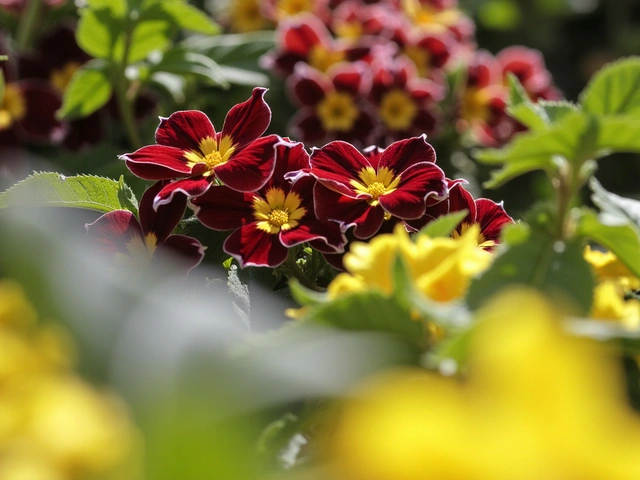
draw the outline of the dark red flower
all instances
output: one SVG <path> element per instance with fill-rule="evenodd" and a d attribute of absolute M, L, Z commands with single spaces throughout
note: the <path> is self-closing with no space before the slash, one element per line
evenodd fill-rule
<path fill-rule="evenodd" d="M 181 262 L 187 272 L 198 265 L 204 257 L 204 248 L 199 241 L 191 237 L 171 234 L 181 219 L 186 209 L 187 198 L 183 195 L 176 196 L 170 204 L 160 206 L 156 211 L 153 207 L 154 199 L 163 186 L 163 182 L 158 182 L 144 192 L 140 202 L 139 220 L 130 211 L 118 210 L 104 214 L 94 222 L 86 225 L 87 233 L 90 240 L 97 245 L 102 252 L 113 257 L 114 266 L 131 271 L 147 267 L 153 260 L 158 258 L 158 252 L 171 255 Z"/>
<path fill-rule="evenodd" d="M 384 128 L 377 142 L 379 144 L 386 145 L 394 141 L 419 135 L 423 133 L 431 135 L 439 128 L 440 114 L 436 101 L 444 97 L 444 88 L 424 78 L 418 78 L 414 64 L 405 57 L 401 57 L 392 62 L 381 61 L 373 63 L 373 81 L 370 93 L 370 100 L 376 105 L 378 116 Z"/>
<path fill-rule="evenodd" d="M 401 0 L 400 3 L 403 11 L 412 24 L 418 28 L 431 33 L 437 33 L 450 32 L 455 36 L 457 41 L 464 44 L 468 44 L 472 42 L 475 29 L 473 21 L 457 8 L 457 1 L 443 0 Z"/>
<path fill-rule="evenodd" d="M 360 239 L 369 238 L 378 232 L 386 218 L 417 219 L 423 216 L 429 203 L 443 199 L 448 192 L 443 171 L 435 165 L 436 155 L 431 145 L 421 136 L 395 142 L 384 150 L 371 149 L 366 157 L 349 143 L 338 141 L 331 142 L 320 149 L 314 149 L 311 155 L 311 169 L 307 172 L 318 180 L 314 188 L 315 213 L 320 220 L 331 220 L 344 223 L 346 227 L 355 226 L 354 235 Z"/>
<path fill-rule="evenodd" d="M 342 64 L 331 69 L 328 76 L 304 64 L 297 65 L 295 73 L 288 81 L 289 90 L 295 101 L 303 108 L 291 119 L 289 127 L 292 137 L 312 145 L 320 145 L 332 140 L 339 139 L 362 145 L 369 144 L 376 136 L 378 123 L 375 117 L 375 108 L 365 97 L 371 86 L 371 73 L 367 64 L 361 62 L 350 64 Z"/>
<path fill-rule="evenodd" d="M 426 31 L 417 31 L 412 30 L 406 21 L 394 30 L 393 41 L 398 45 L 400 53 L 406 55 L 415 65 L 419 76 L 423 78 L 428 78 L 445 87 L 446 85 L 446 77 L 443 70 L 448 64 L 451 58 L 454 49 L 455 41 L 452 35 L 446 32 L 437 33 Z"/>
<path fill-rule="evenodd" d="M 391 39 L 394 29 L 400 24 L 401 18 L 401 14 L 395 9 L 391 8 L 389 4 L 383 3 L 373 4 L 369 5 L 359 0 L 347 0 L 335 8 L 330 25 L 332 30 L 337 37 L 350 41 L 356 41 L 366 36 L 373 36 Z"/>
<path fill-rule="evenodd" d="M 552 77 L 550 73 L 546 68 L 543 56 L 538 50 L 531 49 L 521 46 L 512 46 L 504 49 L 497 54 L 496 58 L 501 68 L 505 82 L 507 73 L 512 73 L 517 77 L 534 102 L 539 99 L 556 100 L 562 96 L 553 83 Z"/>
<path fill-rule="evenodd" d="M 285 261 L 289 248 L 308 241 L 323 251 L 341 251 L 346 241 L 338 223 L 318 221 L 313 212 L 313 189 L 314 179 L 308 176 L 299 176 L 292 182 L 286 179 L 287 174 L 309 168 L 309 156 L 301 143 L 293 143 L 283 140 L 275 145 L 276 166 L 272 178 L 261 190 L 252 193 L 235 191 L 223 186 L 212 187 L 203 195 L 192 200 L 197 217 L 204 225 L 217 230 L 235 230 L 224 243 L 224 251 L 238 260 L 242 266 L 261 266 L 276 267 Z"/>
<path fill-rule="evenodd" d="M 175 192 L 181 192 L 191 197 L 202 195 L 214 181 L 219 181 L 237 191 L 254 191 L 260 189 L 270 178 L 274 168 L 273 147 L 281 138 L 276 135 L 261 137 L 270 123 L 271 112 L 263 97 L 267 89 L 255 88 L 250 99 L 233 107 L 227 114 L 221 132 L 216 132 L 208 117 L 201 111 L 179 111 L 166 118 L 162 118 L 155 135 L 157 144 L 143 147 L 135 152 L 121 156 L 126 162 L 128 168 L 138 177 L 149 180 L 177 180 L 167 184 L 158 194 L 154 202 L 154 207 L 171 202 Z"/>

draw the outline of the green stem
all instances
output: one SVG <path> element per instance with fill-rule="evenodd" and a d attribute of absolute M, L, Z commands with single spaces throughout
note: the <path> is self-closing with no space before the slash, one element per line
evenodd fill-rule
<path fill-rule="evenodd" d="M 41 12 L 43 5 L 42 0 L 28 0 L 26 7 L 20 18 L 16 36 L 16 43 L 19 50 L 24 50 L 30 47 L 39 21 Z"/>
<path fill-rule="evenodd" d="M 136 125 L 133 107 L 135 98 L 128 98 L 129 82 L 126 76 L 126 70 L 128 66 L 128 60 L 131 43 L 131 31 L 127 27 L 124 40 L 124 49 L 121 63 L 116 67 L 115 92 L 119 110 L 125 131 L 127 135 L 129 142 L 134 149 L 141 146 L 140 136 Z"/>
<path fill-rule="evenodd" d="M 313 291 L 322 292 L 323 290 L 315 284 L 315 282 L 308 277 L 297 264 L 296 259 L 295 249 L 291 249 L 287 258 L 285 264 L 288 270 L 292 275 L 295 278 L 305 287 Z"/>

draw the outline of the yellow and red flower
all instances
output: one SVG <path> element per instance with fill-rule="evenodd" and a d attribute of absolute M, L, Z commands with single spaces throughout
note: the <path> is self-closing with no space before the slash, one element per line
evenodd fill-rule
<path fill-rule="evenodd" d="M 354 235 L 360 239 L 370 238 L 379 231 L 385 219 L 395 217 L 402 220 L 417 219 L 423 216 L 428 204 L 445 199 L 448 190 L 444 175 L 441 169 L 435 165 L 436 156 L 433 147 L 421 136 L 395 142 L 381 152 L 373 150 L 367 158 L 351 144 L 336 140 L 311 153 L 311 169 L 307 172 L 318 180 L 314 188 L 315 213 L 319 219 L 341 222 L 347 227 L 355 226 Z"/>
<path fill-rule="evenodd" d="M 233 107 L 227 114 L 221 132 L 216 132 L 208 117 L 201 111 L 179 111 L 162 120 L 156 132 L 156 145 L 145 146 L 135 152 L 121 156 L 133 174 L 148 180 L 176 180 L 165 185 L 154 200 L 154 208 L 171 202 L 175 192 L 181 192 L 191 197 L 202 195 L 214 181 L 218 181 L 237 191 L 255 191 L 261 188 L 270 178 L 274 168 L 273 147 L 281 138 L 276 135 L 261 137 L 271 121 L 271 111 L 264 100 L 265 88 L 255 88 L 250 99 Z"/>
<path fill-rule="evenodd" d="M 293 143 L 283 140 L 275 145 L 276 166 L 273 176 L 263 188 L 256 192 L 238 192 L 223 186 L 211 187 L 205 194 L 192 200 L 197 218 L 207 227 L 218 230 L 235 230 L 224 242 L 224 251 L 238 260 L 242 266 L 262 266 L 275 267 L 283 263 L 287 257 L 289 248 L 307 242 L 322 251 L 341 252 L 346 241 L 338 223 L 320 221 L 315 217 L 313 209 L 313 190 L 314 178 L 296 175 L 298 171 L 309 168 L 309 157 L 302 143 Z M 289 182 L 287 174 L 293 174 L 295 178 Z"/>
<path fill-rule="evenodd" d="M 187 272 L 196 266 L 203 260 L 205 248 L 194 238 L 183 235 L 171 234 L 185 213 L 187 200 L 184 195 L 175 195 L 173 201 L 154 210 L 153 205 L 155 197 L 163 187 L 164 182 L 158 182 L 144 192 L 140 202 L 139 221 L 130 211 L 118 210 L 106 213 L 90 224 L 86 224 L 87 234 L 91 242 L 97 245 L 100 251 L 111 256 L 116 267 L 133 271 L 144 269 L 158 256 L 158 252 L 171 255 L 182 264 Z"/>

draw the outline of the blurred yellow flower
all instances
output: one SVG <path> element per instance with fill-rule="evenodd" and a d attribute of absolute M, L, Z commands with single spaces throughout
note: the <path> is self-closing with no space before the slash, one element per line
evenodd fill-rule
<path fill-rule="evenodd" d="M 392 234 L 383 234 L 374 238 L 368 243 L 354 242 L 349 253 L 344 256 L 344 264 L 348 273 L 339 274 L 328 287 L 329 296 L 335 298 L 347 293 L 375 289 L 389 295 L 393 292 L 392 271 L 395 259 L 399 255 L 403 261 L 417 289 L 432 300 L 446 302 L 460 298 L 464 295 L 472 278 L 482 272 L 489 266 L 492 257 L 490 253 L 478 247 L 476 241 L 479 231 L 476 224 L 457 239 L 445 237 L 431 238 L 424 235 L 417 236 L 412 240 L 402 225 L 398 225 Z"/>
<path fill-rule="evenodd" d="M 347 402 L 330 443 L 336 478 L 342 480 L 537 480 L 541 479 L 622 480 L 640 479 L 640 417 L 628 405 L 620 365 L 603 347 L 587 340 L 570 337 L 560 329 L 561 318 L 542 297 L 533 292 L 517 290 L 503 294 L 489 303 L 478 315 L 478 328 L 472 338 L 467 378 L 442 377 L 420 370 L 407 370 L 388 374 L 364 386 Z"/>
<path fill-rule="evenodd" d="M 98 477 L 102 480 L 139 478 L 139 438 L 122 405 L 114 396 L 100 392 L 79 379 L 71 369 L 75 358 L 72 342 L 61 327 L 50 324 L 38 324 L 37 315 L 19 286 L 12 282 L 0 280 L 0 479 L 15 480 L 72 480 Z"/>

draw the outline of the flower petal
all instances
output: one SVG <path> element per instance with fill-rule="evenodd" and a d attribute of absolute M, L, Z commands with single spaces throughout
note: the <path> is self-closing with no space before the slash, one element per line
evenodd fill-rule
<path fill-rule="evenodd" d="M 336 90 L 347 92 L 354 96 L 362 95 L 370 90 L 372 79 L 369 66 L 363 62 L 357 62 L 353 63 L 339 63 L 332 67 L 329 72 Z"/>
<path fill-rule="evenodd" d="M 288 129 L 292 137 L 298 139 L 306 144 L 310 146 L 316 146 L 325 143 L 328 139 L 327 133 L 320 119 L 313 108 L 308 107 L 304 107 L 294 114 L 289 123 Z"/>
<path fill-rule="evenodd" d="M 217 177 L 228 187 L 238 191 L 256 191 L 263 187 L 272 176 L 275 166 L 275 145 L 283 139 L 276 135 L 268 135 L 270 136 L 260 138 L 252 142 L 239 152 L 231 156 L 229 161 L 216 167 L 214 171 Z"/>
<path fill-rule="evenodd" d="M 379 198 L 380 205 L 391 215 L 404 219 L 418 219 L 425 214 L 427 197 L 434 196 L 444 198 L 447 193 L 447 186 L 443 171 L 433 163 L 425 162 L 420 164 L 416 164 L 406 170 L 402 174 L 400 182 L 396 190 Z"/>
<path fill-rule="evenodd" d="M 128 169 L 135 175 L 146 180 L 168 180 L 191 174 L 192 168 L 188 165 L 183 150 L 178 148 L 160 145 L 151 145 L 143 147 L 132 153 L 121 155 L 120 159 L 124 160 Z"/>
<path fill-rule="evenodd" d="M 193 150 L 200 151 L 199 145 L 202 140 L 208 137 L 213 139 L 216 135 L 214 127 L 206 114 L 200 111 L 192 110 L 186 111 L 179 111 L 172 114 L 167 118 L 160 117 L 160 124 L 155 134 L 156 142 L 160 145 L 170 146 L 189 151 Z"/>
<path fill-rule="evenodd" d="M 309 169 L 310 165 L 309 155 L 305 149 L 303 144 L 299 142 L 291 142 L 282 140 L 275 145 L 275 166 L 273 174 L 270 180 L 263 188 L 267 188 L 270 186 L 274 186 L 282 188 L 287 192 L 291 186 L 291 179 L 301 179 L 297 173 Z M 309 198 L 311 198 L 311 188 L 309 188 L 308 193 Z M 310 187 L 313 185 L 314 179 L 310 179 L 311 183 Z"/>
<path fill-rule="evenodd" d="M 244 102 L 236 105 L 227 113 L 222 130 L 222 137 L 230 136 L 233 144 L 239 148 L 261 136 L 266 130 L 271 120 L 271 111 L 264 99 L 264 95 L 268 89 L 256 86 L 253 90 L 251 98 Z"/>
<path fill-rule="evenodd" d="M 311 169 L 310 173 L 327 187 L 355 198 L 356 194 L 350 184 L 350 180 L 357 180 L 360 173 L 364 168 L 370 166 L 366 158 L 352 145 L 343 141 L 333 141 L 321 148 L 313 150 L 310 157 Z"/>
<path fill-rule="evenodd" d="M 288 252 L 287 248 L 281 244 L 278 235 L 270 234 L 262 230 L 258 229 L 255 223 L 251 223 L 242 227 L 231 234 L 224 243 L 223 248 L 225 252 L 237 259 L 241 267 L 256 266 L 275 267 L 283 263 L 286 259 Z"/>
<path fill-rule="evenodd" d="M 61 100 L 59 96 L 46 82 L 38 80 L 24 80 L 15 83 L 15 85 L 23 96 L 25 104 L 25 115 L 17 123 L 28 139 L 35 141 L 56 143 L 61 141 L 66 133 L 66 126 L 56 119 L 55 113 L 61 107 Z"/>
<path fill-rule="evenodd" d="M 381 156 L 378 168 L 387 167 L 394 171 L 397 174 L 402 174 L 408 168 L 420 162 L 429 162 L 434 163 L 436 159 L 435 149 L 426 141 L 426 135 L 420 136 L 398 141 L 393 143 L 387 147 Z"/>
<path fill-rule="evenodd" d="M 91 242 L 96 244 L 99 250 L 105 253 L 111 255 L 126 249 L 126 244 L 132 237 L 136 236 L 143 237 L 142 229 L 137 219 L 131 212 L 124 210 L 117 210 L 104 214 L 92 223 L 84 225 L 87 231 L 87 236 Z"/>
<path fill-rule="evenodd" d="M 276 32 L 277 38 L 277 44 L 281 46 L 285 51 L 297 54 L 303 57 L 307 57 L 312 47 L 316 45 L 331 45 L 331 37 L 325 26 L 317 17 L 307 14 L 303 14 L 292 18 L 284 20 L 280 25 Z"/>
<path fill-rule="evenodd" d="M 212 186 L 202 195 L 191 200 L 191 204 L 195 207 L 195 214 L 200 222 L 204 225 L 212 229 L 219 230 L 228 230 L 235 229 L 247 224 L 255 221 L 252 205 L 255 194 L 235 191 L 225 186 Z"/>
<path fill-rule="evenodd" d="M 156 235 L 157 243 L 162 243 L 172 232 L 182 218 L 186 209 L 187 199 L 186 195 L 174 195 L 173 199 L 170 203 L 161 205 L 155 211 L 153 207 L 154 200 L 166 184 L 163 182 L 157 182 L 145 191 L 141 199 L 139 209 L 139 216 L 142 229 L 145 234 L 152 232 Z"/>
<path fill-rule="evenodd" d="M 206 247 L 203 246 L 197 239 L 183 235 L 170 235 L 162 245 L 162 252 L 167 251 L 175 254 L 173 260 L 178 262 L 187 272 L 200 264 L 204 257 Z"/>
<path fill-rule="evenodd" d="M 161 206 L 172 202 L 175 194 L 183 194 L 189 197 L 196 197 L 201 195 L 206 192 L 211 185 L 211 183 L 207 178 L 199 177 L 190 178 L 182 179 L 166 184 L 154 198 L 153 208 L 157 210 Z"/>
<path fill-rule="evenodd" d="M 298 63 L 295 68 L 295 72 L 287 81 L 288 90 L 296 102 L 303 106 L 313 106 L 318 104 L 326 95 L 333 88 L 329 78 L 317 70 L 304 63 Z"/>
<path fill-rule="evenodd" d="M 475 201 L 477 208 L 476 222 L 480 224 L 482 234 L 486 240 L 490 240 L 498 242 L 502 229 L 506 224 L 513 223 L 513 219 L 507 214 L 503 207 L 502 203 L 497 203 L 488 199 L 480 198 Z"/>
<path fill-rule="evenodd" d="M 476 207 L 476 202 L 468 191 L 464 189 L 459 182 L 449 189 L 449 212 L 454 212 L 466 209 L 468 212 L 468 216 L 462 221 L 470 224 L 476 223 L 477 212 Z"/>
<path fill-rule="evenodd" d="M 335 222 L 322 222 L 312 217 L 310 217 L 300 222 L 297 227 L 290 230 L 280 231 L 280 239 L 283 245 L 290 247 L 306 242 L 314 241 L 325 245 L 325 251 L 336 252 L 342 252 L 347 241 L 339 224 Z"/>

